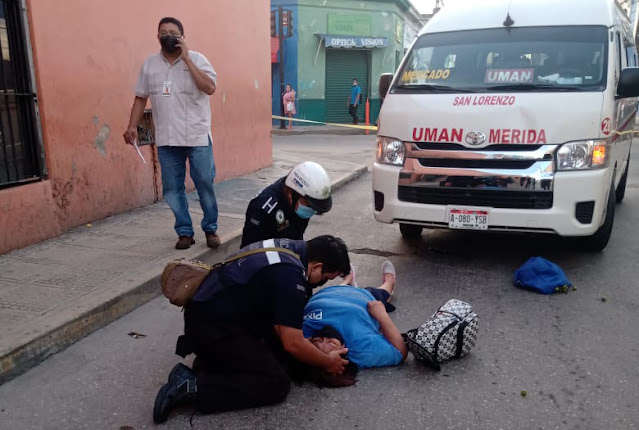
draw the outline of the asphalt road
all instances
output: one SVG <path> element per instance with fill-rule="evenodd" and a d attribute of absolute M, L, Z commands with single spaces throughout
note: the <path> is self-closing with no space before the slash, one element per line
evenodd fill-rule
<path fill-rule="evenodd" d="M 569 242 L 550 237 L 439 231 L 426 231 L 418 241 L 403 241 L 396 225 L 378 224 L 372 219 L 370 174 L 338 191 L 331 214 L 313 219 L 307 237 L 327 232 L 342 237 L 350 247 L 360 286 L 378 286 L 381 280 L 380 265 L 388 257 L 398 270 L 394 320 L 403 332 L 421 324 L 447 299 L 458 298 L 472 303 L 481 320 L 477 347 L 465 358 L 445 364 L 441 372 L 435 372 L 410 359 L 399 367 L 361 371 L 355 387 L 321 390 L 310 384 L 294 388 L 285 402 L 276 406 L 193 418 L 193 428 L 254 429 L 608 429 L 639 429 L 639 337 L 635 331 L 639 323 L 639 270 L 635 264 L 639 250 L 636 233 L 639 222 L 639 157 L 634 155 L 626 201 L 618 205 L 613 236 L 606 251 L 593 255 L 576 251 Z M 25 374 L 0 387 L 0 429 L 153 429 L 151 413 L 155 395 L 179 357 L 173 354 L 175 340 L 182 330 L 180 310 L 161 297 L 79 342 Z M 548 297 L 519 289 L 512 285 L 512 272 L 528 258 L 539 254 L 561 265 L 577 289 Z M 162 428 L 173 429 L 189 428 L 190 409 L 176 412 Z M 374 148 L 374 137 L 361 137 L 362 141 Z M 131 330 L 147 336 L 135 339 L 127 335 Z"/>

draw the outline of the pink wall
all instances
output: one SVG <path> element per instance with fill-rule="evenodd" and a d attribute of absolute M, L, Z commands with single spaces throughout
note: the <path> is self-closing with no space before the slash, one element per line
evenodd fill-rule
<path fill-rule="evenodd" d="M 214 149 L 218 181 L 238 176 L 271 164 L 269 6 L 267 1 L 243 0 L 223 1 L 115 0 L 105 1 L 67 0 L 60 2 L 45 0 L 27 0 L 47 166 L 50 174 L 45 182 L 0 190 L 0 254 L 54 236 L 74 226 L 154 202 L 153 164 L 143 165 L 132 148 L 123 143 L 122 134 L 126 127 L 133 98 L 133 89 L 142 61 L 160 48 L 156 38 L 158 20 L 165 16 L 174 16 L 183 22 L 189 47 L 204 54 L 211 62 L 218 75 L 218 88 L 212 99 Z M 142 147 L 147 162 L 152 159 L 151 147 Z"/>

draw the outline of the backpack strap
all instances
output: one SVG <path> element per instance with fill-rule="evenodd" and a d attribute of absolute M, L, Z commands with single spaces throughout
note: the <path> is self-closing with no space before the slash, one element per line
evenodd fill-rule
<path fill-rule="evenodd" d="M 300 255 L 288 249 L 280 247 L 270 247 L 266 248 L 259 248 L 247 251 L 239 254 L 235 256 L 229 258 L 212 266 L 212 269 L 216 269 L 225 265 L 231 262 L 256 254 L 260 253 L 273 252 L 277 252 L 287 254 L 292 256 L 297 259 L 301 261 Z"/>

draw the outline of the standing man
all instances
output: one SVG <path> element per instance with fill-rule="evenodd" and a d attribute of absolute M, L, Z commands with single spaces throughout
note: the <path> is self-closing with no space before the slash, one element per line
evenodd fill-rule
<path fill-rule="evenodd" d="M 147 101 L 150 96 L 155 130 L 155 137 L 161 169 L 164 198 L 174 213 L 176 221 L 174 227 L 178 237 L 175 249 L 186 249 L 196 242 L 185 190 L 186 159 L 189 159 L 190 175 L 197 190 L 204 215 L 201 225 L 209 247 L 216 247 L 221 243 L 217 233 L 218 209 L 213 184 L 215 173 L 211 133 L 211 111 L 209 97 L 216 91 L 216 73 L 208 60 L 200 53 L 189 50 L 184 37 L 182 22 L 170 16 L 159 21 L 157 37 L 162 50 L 148 58 L 142 66 L 135 90 L 135 98 L 128 127 L 124 135 L 125 142 L 130 145 L 137 141 L 137 125 L 142 118 Z"/>
<path fill-rule="evenodd" d="M 358 124 L 357 109 L 360 103 L 361 99 L 361 89 L 358 84 L 358 80 L 353 78 L 353 82 L 350 95 L 348 101 L 349 109 L 349 113 L 352 117 L 353 121 L 353 124 Z"/>
<path fill-rule="evenodd" d="M 260 194 L 250 201 L 247 209 L 241 244 L 241 248 L 258 241 L 274 238 L 287 238 L 297 240 L 301 240 L 311 217 L 317 213 L 322 214 L 327 212 L 332 208 L 331 187 L 330 178 L 322 166 L 315 162 L 307 161 L 295 166 L 287 176 L 281 178 L 260 192 Z"/>

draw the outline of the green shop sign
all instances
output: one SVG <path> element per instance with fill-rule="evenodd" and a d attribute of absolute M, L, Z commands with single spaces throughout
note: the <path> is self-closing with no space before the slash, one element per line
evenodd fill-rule
<path fill-rule="evenodd" d="M 372 21 L 371 17 L 367 15 L 347 15 L 331 13 L 328 16 L 328 34 L 360 36 L 371 36 Z"/>

